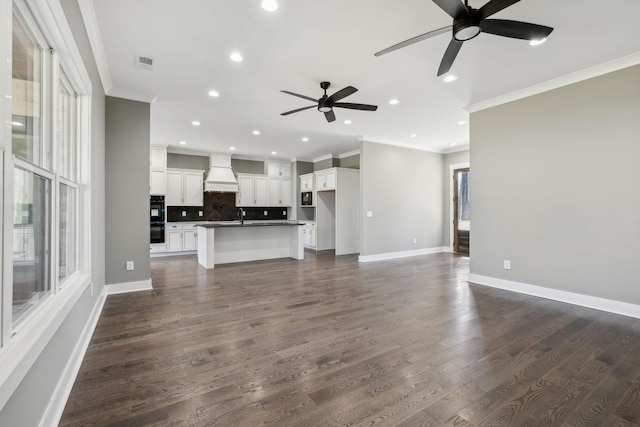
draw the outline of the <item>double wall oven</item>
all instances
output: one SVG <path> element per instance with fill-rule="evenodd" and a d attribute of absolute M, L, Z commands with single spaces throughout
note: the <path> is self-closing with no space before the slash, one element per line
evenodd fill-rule
<path fill-rule="evenodd" d="M 150 243 L 165 243 L 165 211 L 164 196 L 150 196 Z"/>

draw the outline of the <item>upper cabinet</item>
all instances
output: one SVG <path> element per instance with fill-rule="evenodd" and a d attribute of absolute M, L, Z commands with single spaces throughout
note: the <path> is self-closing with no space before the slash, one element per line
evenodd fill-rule
<path fill-rule="evenodd" d="M 273 160 L 265 160 L 265 175 L 272 177 L 291 177 L 291 163 L 287 161 Z"/>
<path fill-rule="evenodd" d="M 315 190 L 314 185 L 314 174 L 312 173 L 308 173 L 310 174 L 300 175 L 300 191 L 303 192 L 311 192 Z"/>
<path fill-rule="evenodd" d="M 151 146 L 150 151 L 150 195 L 166 195 L 166 159 L 167 155 L 166 151 L 166 147 L 155 146 Z"/>
<path fill-rule="evenodd" d="M 248 207 L 255 206 L 264 207 L 268 206 L 268 180 L 266 176 L 249 174 L 237 174 L 237 176 L 239 191 L 236 195 L 236 206 L 241 207 Z"/>
<path fill-rule="evenodd" d="M 316 191 L 335 190 L 336 188 L 336 169 L 332 168 L 315 172 L 316 186 Z"/>
<path fill-rule="evenodd" d="M 291 184 L 291 178 L 277 178 L 269 177 L 269 206 L 280 207 L 289 207 L 292 205 L 291 200 L 291 193 L 292 189 Z"/>
<path fill-rule="evenodd" d="M 203 206 L 203 171 L 193 170 L 167 169 L 167 187 L 165 203 L 168 206 Z"/>
<path fill-rule="evenodd" d="M 167 163 L 166 159 L 167 157 L 167 152 L 166 147 L 156 146 L 151 146 L 150 151 L 150 168 L 167 168 Z"/>

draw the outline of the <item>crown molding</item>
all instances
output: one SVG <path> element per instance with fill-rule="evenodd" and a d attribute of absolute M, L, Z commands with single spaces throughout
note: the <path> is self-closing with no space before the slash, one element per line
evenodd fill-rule
<path fill-rule="evenodd" d="M 105 94 L 110 92 L 113 87 L 103 43 L 95 11 L 93 0 L 77 0 L 87 34 Z"/>
<path fill-rule="evenodd" d="M 575 83 L 586 80 L 636 65 L 640 63 L 640 52 L 629 55 L 569 74 L 538 84 L 490 99 L 472 104 L 464 108 L 470 113 L 477 112 L 486 109 L 555 89 Z"/>

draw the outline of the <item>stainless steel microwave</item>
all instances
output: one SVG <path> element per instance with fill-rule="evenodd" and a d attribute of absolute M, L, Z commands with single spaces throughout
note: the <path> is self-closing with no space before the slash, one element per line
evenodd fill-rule
<path fill-rule="evenodd" d="M 301 195 L 301 206 L 312 206 L 313 204 L 313 192 L 302 192 Z"/>

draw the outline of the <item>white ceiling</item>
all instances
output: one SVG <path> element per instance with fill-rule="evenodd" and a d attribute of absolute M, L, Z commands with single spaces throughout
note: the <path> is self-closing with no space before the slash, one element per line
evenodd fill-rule
<path fill-rule="evenodd" d="M 469 139 L 468 119 L 465 107 L 613 60 L 640 52 L 640 0 L 523 0 L 492 17 L 519 20 L 555 27 L 547 43 L 533 48 L 527 42 L 484 34 L 464 44 L 450 72 L 460 77 L 454 83 L 445 83 L 435 75 L 450 38 L 447 33 L 378 58 L 372 54 L 400 41 L 451 24 L 451 19 L 430 0 L 278 0 L 279 9 L 271 14 L 262 9 L 258 0 L 93 0 L 113 88 L 109 95 L 151 102 L 151 143 L 206 152 L 228 152 L 233 145 L 238 156 L 310 159 L 329 154 L 337 155 L 359 149 L 359 139 L 442 152 L 468 147 Z M 310 105 L 308 101 L 279 92 L 284 89 L 316 98 L 321 96 L 320 81 L 331 81 L 330 94 L 350 84 L 360 91 L 342 101 L 379 105 L 377 113 L 335 109 L 337 120 L 327 124 L 323 114 L 314 109 L 282 117 L 282 112 Z M 155 59 L 154 72 L 134 67 L 136 54 Z M 236 49 L 246 58 L 240 63 L 233 63 L 228 56 Z M 486 0 L 470 0 L 469 6 L 480 8 Z M 212 88 L 220 92 L 220 98 L 212 98 L 207 94 Z M 392 97 L 401 101 L 395 106 L 388 105 Z M 191 124 L 193 119 L 202 122 L 198 128 Z"/>

